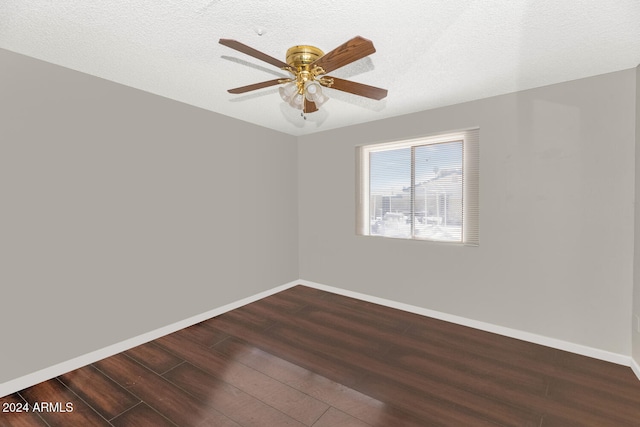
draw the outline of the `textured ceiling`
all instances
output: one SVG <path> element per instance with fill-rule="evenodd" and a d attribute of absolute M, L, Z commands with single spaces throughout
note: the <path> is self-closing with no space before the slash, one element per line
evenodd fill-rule
<path fill-rule="evenodd" d="M 590 76 L 635 67 L 640 63 L 640 0 L 538 0 L 520 1 L 510 0 L 386 1 L 364 0 L 338 1 L 326 0 L 304 1 L 265 0 L 245 1 L 217 0 L 65 0 L 3 0 L 0 4 L 0 47 L 290 134 L 299 135 Z M 299 44 L 311 44 L 327 52 L 358 34 L 373 41 L 378 52 L 332 73 L 336 76 L 390 90 L 387 98 L 379 102 L 332 90 L 326 91 L 331 99 L 317 112 L 308 115 L 306 120 L 280 99 L 276 86 L 241 95 L 227 94 L 226 89 L 272 79 L 287 74 L 272 66 L 218 44 L 220 38 L 235 39 L 283 61 L 287 48 Z"/>

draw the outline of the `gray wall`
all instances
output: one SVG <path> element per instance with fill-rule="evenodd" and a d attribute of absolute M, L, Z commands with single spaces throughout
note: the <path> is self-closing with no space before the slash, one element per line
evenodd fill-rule
<path fill-rule="evenodd" d="M 1 383 L 300 278 L 624 354 L 631 354 L 630 301 L 633 290 L 634 190 L 640 192 L 640 177 L 634 176 L 634 144 L 640 144 L 636 131 L 639 70 L 630 70 L 307 136 L 295 138 L 0 49 L 0 320 L 4 326 L 0 356 Z M 481 242 L 478 248 L 355 236 L 355 145 L 413 137 L 475 126 L 481 127 Z M 640 279 L 635 280 L 634 313 L 640 314 Z M 640 336 L 633 335 L 633 356 L 640 360 Z M 640 255 L 636 255 L 636 277 L 640 277 Z"/>
<path fill-rule="evenodd" d="M 635 69 L 595 77 L 305 136 L 299 139 L 300 274 L 303 279 L 626 355 L 631 354 L 630 311 L 633 277 L 634 213 Z M 360 144 L 394 140 L 480 126 L 480 247 L 475 247 L 355 236 L 355 147 Z"/>
<path fill-rule="evenodd" d="M 298 275 L 297 151 L 295 138 L 0 49 L 0 323 L 3 327 L 0 355 L 0 383 L 193 316 L 297 279 Z"/>
<path fill-rule="evenodd" d="M 638 366 L 640 366 L 640 331 L 638 331 L 640 321 L 638 319 L 640 316 L 640 166 L 640 69 L 640 65 L 635 69 L 636 75 L 636 86 L 635 90 L 636 98 L 636 106 L 635 110 L 636 118 L 636 129 L 635 140 L 636 146 L 635 159 L 636 163 L 635 178 L 635 241 L 634 264 L 634 285 L 632 305 L 632 312 L 634 317 L 632 319 L 632 357 Z"/>

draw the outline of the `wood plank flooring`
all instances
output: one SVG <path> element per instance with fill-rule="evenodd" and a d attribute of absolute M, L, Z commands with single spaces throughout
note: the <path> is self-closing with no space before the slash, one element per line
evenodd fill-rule
<path fill-rule="evenodd" d="M 266 426 L 361 427 L 430 426 L 640 426 L 640 382 L 629 368 L 301 286 L 295 287 L 1 399 L 3 404 L 61 402 L 57 410 L 43 410 L 18 413 L 0 413 L 0 426 Z M 73 412 L 60 411 L 68 402 L 73 404 Z"/>

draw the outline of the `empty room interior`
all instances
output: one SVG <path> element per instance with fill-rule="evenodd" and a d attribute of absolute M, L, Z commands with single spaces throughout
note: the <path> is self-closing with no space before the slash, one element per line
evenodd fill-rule
<path fill-rule="evenodd" d="M 640 214 L 640 5 L 634 1 L 576 2 L 408 2 L 373 6 L 368 2 L 263 2 L 251 5 L 221 0 L 56 3 L 9 0 L 0 5 L 0 313 L 3 330 L 0 340 L 0 426 L 34 425 L 395 426 L 405 425 L 640 426 Z"/>

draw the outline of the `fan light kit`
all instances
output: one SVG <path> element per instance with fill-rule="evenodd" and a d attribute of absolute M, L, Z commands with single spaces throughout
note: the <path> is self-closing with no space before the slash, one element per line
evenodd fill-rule
<path fill-rule="evenodd" d="M 305 113 L 313 113 L 328 100 L 322 88 L 326 87 L 377 100 L 387 97 L 387 90 L 325 75 L 327 73 L 374 53 L 375 49 L 371 41 L 358 36 L 326 54 L 316 47 L 307 45 L 294 46 L 288 49 L 286 55 L 286 63 L 234 40 L 226 39 L 220 39 L 219 43 L 280 68 L 291 73 L 294 77 L 283 79 L 276 79 L 228 90 L 229 93 L 238 94 L 276 85 L 283 84 L 279 89 L 280 97 L 291 106 Z"/>

